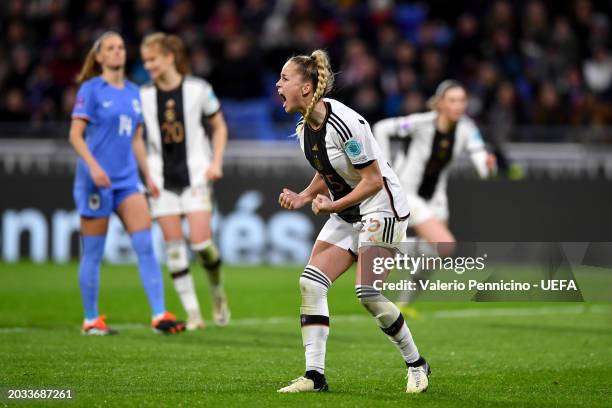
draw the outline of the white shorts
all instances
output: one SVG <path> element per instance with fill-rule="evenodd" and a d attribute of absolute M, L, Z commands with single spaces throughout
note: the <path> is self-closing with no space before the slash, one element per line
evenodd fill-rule
<path fill-rule="evenodd" d="M 158 198 L 150 197 L 150 205 L 152 217 L 155 218 L 168 215 L 181 215 L 198 211 L 212 211 L 211 189 L 206 185 L 198 185 L 187 187 L 179 193 L 167 190 L 161 190 Z"/>
<path fill-rule="evenodd" d="M 317 240 L 323 241 L 337 246 L 357 255 L 360 247 L 365 243 L 374 244 L 385 247 L 397 247 L 393 243 L 404 242 L 406 237 L 407 220 L 401 221 L 396 220 L 393 214 L 389 213 L 372 213 L 364 216 L 360 222 L 350 223 L 346 222 L 336 214 L 331 214 L 329 219 L 325 224 L 319 234 Z"/>
<path fill-rule="evenodd" d="M 408 226 L 413 227 L 430 219 L 435 219 L 445 221 L 449 219 L 448 202 L 446 196 L 442 194 L 435 195 L 428 201 L 415 194 L 409 194 L 407 197 L 408 203 L 410 210 L 410 216 L 408 219 Z"/>

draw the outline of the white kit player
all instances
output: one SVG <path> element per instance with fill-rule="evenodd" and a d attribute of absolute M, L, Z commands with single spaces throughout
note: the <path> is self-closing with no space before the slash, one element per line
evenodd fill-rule
<path fill-rule="evenodd" d="M 218 325 L 227 325 L 231 316 L 222 282 L 220 255 L 213 242 L 210 224 L 212 205 L 212 182 L 222 178 L 223 155 L 227 139 L 227 127 L 220 108 L 220 104 L 210 84 L 204 80 L 191 76 L 183 43 L 177 36 L 156 33 L 146 36 L 141 46 L 142 60 L 154 83 L 141 87 L 142 109 L 147 132 L 148 162 L 150 173 L 147 184 L 151 194 L 150 204 L 152 215 L 159 223 L 162 229 L 166 245 L 167 265 L 177 291 L 188 316 L 187 329 L 203 328 L 204 324 L 189 267 L 189 256 L 182 228 L 182 216 L 187 219 L 189 226 L 189 238 L 192 250 L 207 273 L 213 300 L 213 320 Z M 212 130 L 212 147 L 202 123 L 203 116 L 207 118 Z"/>
<path fill-rule="evenodd" d="M 419 245 L 419 250 L 430 256 L 438 255 L 443 256 L 451 255 L 454 250 L 455 238 L 448 228 L 448 213 L 447 184 L 450 165 L 454 159 L 463 153 L 468 154 L 479 176 L 485 178 L 495 170 L 495 156 L 488 153 L 477 126 L 465 113 L 467 108 L 467 93 L 462 84 L 454 80 L 447 80 L 442 82 L 429 102 L 431 111 L 382 120 L 373 125 L 373 132 L 386 157 L 392 160 L 393 168 L 398 175 L 411 207 L 411 214 L 408 224 L 421 239 L 432 245 Z M 404 141 L 405 148 L 399 150 L 395 157 L 391 157 L 389 139 L 393 137 L 399 138 Z M 405 293 L 400 304 L 404 305 L 410 302 L 415 291 Z"/>
<path fill-rule="evenodd" d="M 330 214 L 329 218 L 316 240 L 310 259 L 299 280 L 302 301 L 300 318 L 306 365 L 305 374 L 278 391 L 287 393 L 326 391 L 329 387 L 324 375 L 326 346 L 330 321 L 327 299 L 328 287 L 357 260 L 356 294 L 360 302 L 375 319 L 378 325 L 397 348 L 408 368 L 406 392 L 417 393 L 427 390 L 429 365 L 420 355 L 402 315 L 397 307 L 372 286 L 372 270 L 364 260 L 370 258 L 373 251 L 392 251 L 393 243 L 403 240 L 409 214 L 408 203 L 396 175 L 384 159 L 380 148 L 373 137 L 369 124 L 356 112 L 336 100 L 323 98 L 333 87 L 333 75 L 327 54 L 319 49 L 310 54 L 291 57 L 284 66 L 276 86 L 286 113 L 300 112 L 304 118 L 298 122 L 297 133 L 306 158 L 316 172 L 309 186 L 299 194 L 285 188 L 278 198 L 282 207 L 295 210 L 310 203 L 314 214 Z"/>

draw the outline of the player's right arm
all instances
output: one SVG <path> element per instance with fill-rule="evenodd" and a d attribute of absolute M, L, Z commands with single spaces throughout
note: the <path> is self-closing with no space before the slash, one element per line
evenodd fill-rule
<path fill-rule="evenodd" d="M 72 118 L 69 135 L 69 141 L 77 153 L 84 161 L 89 169 L 91 177 L 97 187 L 111 187 L 111 182 L 108 176 L 91 153 L 85 141 L 85 131 L 87 126 L 95 117 L 96 99 L 93 91 L 91 82 L 86 82 L 81 85 L 76 97 L 76 102 L 72 112 Z"/>
<path fill-rule="evenodd" d="M 411 116 L 404 116 L 402 117 L 397 117 L 384 119 L 375 123 L 372 129 L 373 134 L 379 145 L 387 161 L 391 162 L 392 161 L 390 145 L 389 139 L 392 137 L 402 137 L 400 138 L 411 136 L 413 128 L 411 121 Z"/>
<path fill-rule="evenodd" d="M 111 187 L 111 182 L 108 176 L 91 153 L 85 141 L 84 135 L 87 125 L 87 121 L 82 118 L 75 118 L 72 119 L 70 128 L 69 137 L 70 143 L 79 156 L 84 160 L 90 170 L 90 174 L 94 182 L 97 187 Z"/>
<path fill-rule="evenodd" d="M 328 194 L 328 188 L 320 174 L 316 172 L 310 184 L 301 192 L 299 194 L 288 189 L 284 188 L 282 193 L 279 196 L 279 204 L 284 208 L 293 210 L 298 209 L 311 202 L 320 194 Z"/>

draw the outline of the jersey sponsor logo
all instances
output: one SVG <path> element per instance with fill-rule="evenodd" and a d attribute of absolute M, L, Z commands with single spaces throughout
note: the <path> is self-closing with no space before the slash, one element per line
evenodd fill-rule
<path fill-rule="evenodd" d="M 349 157 L 349 158 L 354 159 L 355 159 L 359 158 L 362 153 L 363 149 L 361 143 L 357 140 L 353 139 L 349 139 L 345 144 L 344 147 L 345 151 Z"/>
<path fill-rule="evenodd" d="M 101 199 L 99 194 L 95 193 L 89 195 L 88 200 L 88 206 L 91 210 L 95 211 L 99 209 L 101 204 Z"/>
<path fill-rule="evenodd" d="M 105 108 L 110 108 L 112 106 L 113 102 L 114 101 L 110 100 L 108 101 L 103 101 L 102 103 L 102 107 Z"/>
<path fill-rule="evenodd" d="M 132 99 L 132 107 L 135 113 L 140 114 L 142 113 L 140 102 L 138 99 Z"/>

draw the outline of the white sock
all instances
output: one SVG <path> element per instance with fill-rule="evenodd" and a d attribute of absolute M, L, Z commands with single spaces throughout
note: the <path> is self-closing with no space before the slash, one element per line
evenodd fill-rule
<path fill-rule="evenodd" d="M 203 242 L 192 244 L 191 247 L 197 258 L 206 272 L 210 285 L 211 292 L 215 295 L 219 291 L 223 291 L 222 274 L 220 267 L 221 265 L 221 260 L 219 252 L 213 241 L 210 239 Z"/>
<path fill-rule="evenodd" d="M 200 315 L 200 309 L 196 294 L 192 275 L 188 272 L 177 276 L 172 274 L 173 283 L 181 302 L 188 315 Z"/>
<path fill-rule="evenodd" d="M 411 363 L 419 359 L 420 356 L 415 343 L 402 315 L 397 307 L 372 286 L 362 285 L 356 285 L 355 290 L 360 302 L 376 320 L 378 325 L 387 336 L 391 342 L 395 345 L 406 362 Z"/>
<path fill-rule="evenodd" d="M 189 263 L 187 246 L 184 240 L 166 241 L 166 258 L 167 266 L 183 307 L 189 316 L 196 315 L 200 315 L 200 309 L 195 290 L 192 276 L 189 272 Z"/>
<path fill-rule="evenodd" d="M 315 370 L 324 375 L 325 363 L 326 343 L 329 333 L 329 313 L 327 301 L 327 294 L 331 281 L 317 268 L 311 265 L 307 265 L 299 280 L 302 300 L 300 311 L 302 339 L 305 350 L 306 371 Z"/>

